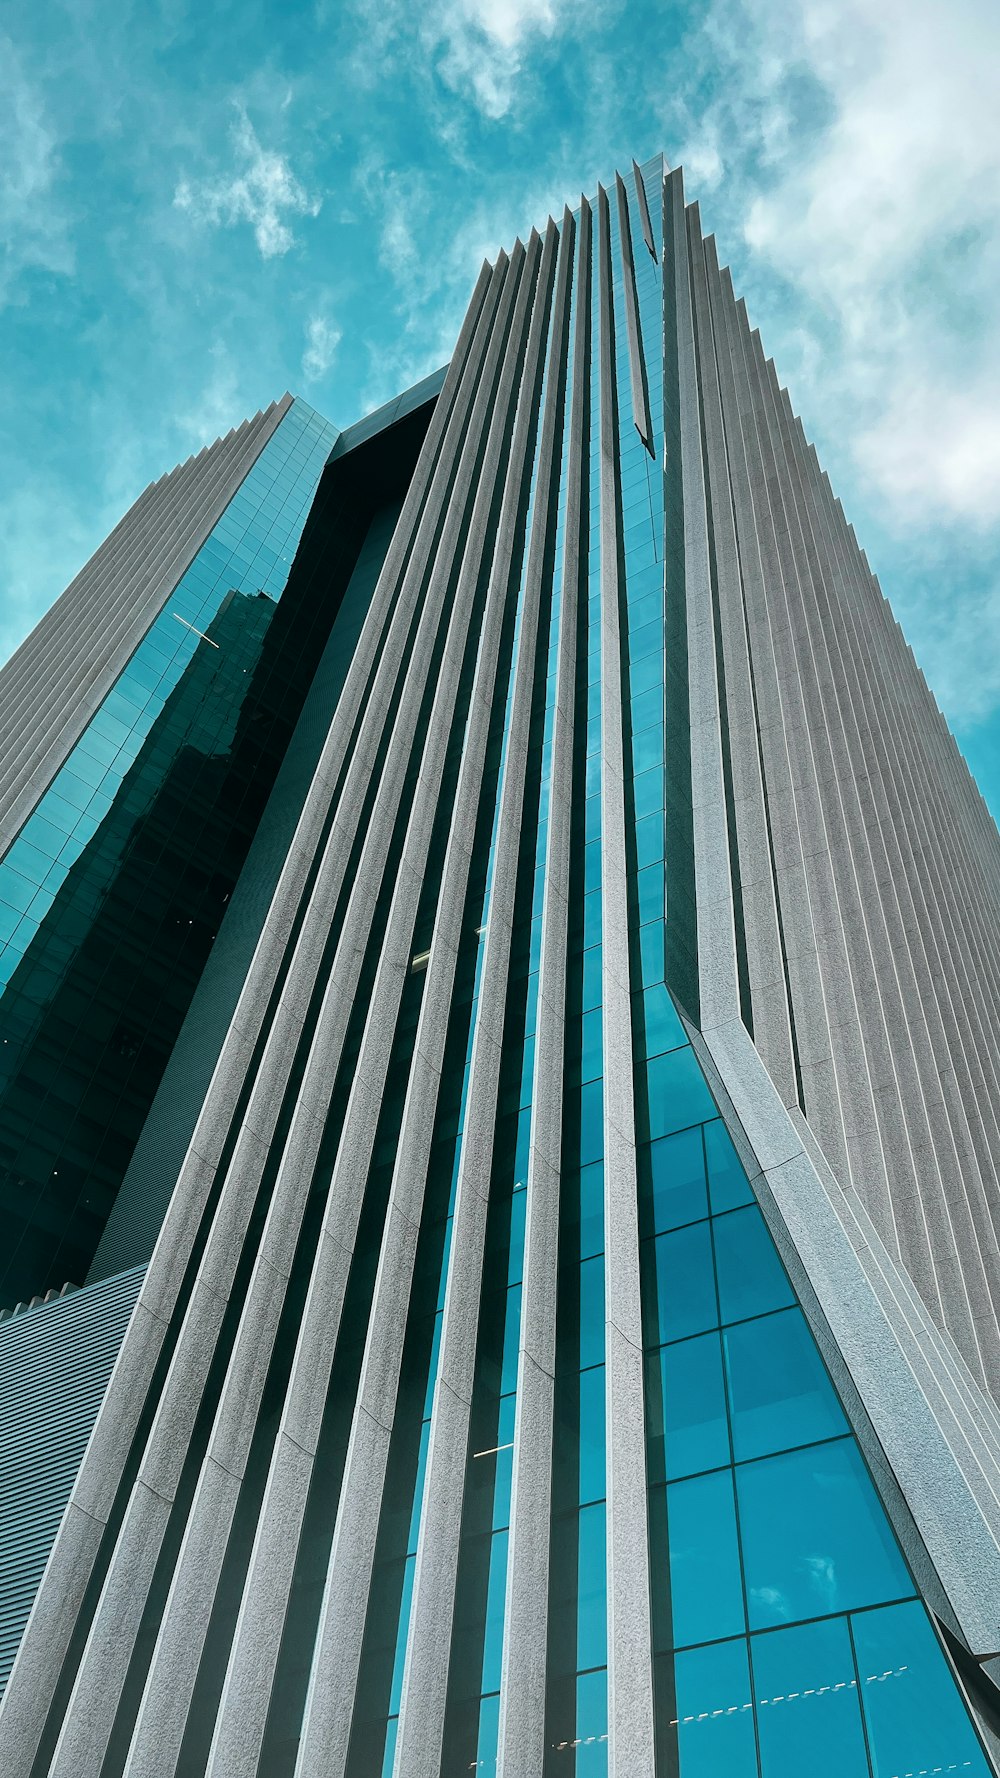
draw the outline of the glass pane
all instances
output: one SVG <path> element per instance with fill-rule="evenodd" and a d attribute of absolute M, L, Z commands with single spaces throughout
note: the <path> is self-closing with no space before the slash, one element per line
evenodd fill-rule
<path fill-rule="evenodd" d="M 648 1345 L 656 1345 L 705 1331 L 718 1321 L 709 1224 L 705 1221 L 657 1237 L 643 1245 L 645 1338 Z"/>
<path fill-rule="evenodd" d="M 738 1461 L 834 1437 L 849 1429 L 808 1326 L 800 1310 L 793 1309 L 727 1328 L 724 1341 L 732 1418 L 734 1453 Z"/>
<path fill-rule="evenodd" d="M 721 1119 L 717 1119 L 705 1126 L 705 1142 L 712 1210 L 717 1213 L 755 1202 L 754 1196 L 729 1135 Z"/>
<path fill-rule="evenodd" d="M 792 1305 L 795 1300 L 776 1249 L 759 1210 L 754 1207 L 720 1216 L 713 1222 L 721 1317 L 722 1323 L 745 1319 L 775 1309 Z"/>
<path fill-rule="evenodd" d="M 847 1618 L 836 1618 L 752 1638 L 754 1695 L 757 1703 L 762 1778 L 841 1778 L 870 1778 Z"/>
<path fill-rule="evenodd" d="M 687 1043 L 686 1035 L 669 993 L 665 985 L 657 985 L 643 993 L 643 1024 L 646 1056 L 653 1056 L 672 1050 Z"/>
<path fill-rule="evenodd" d="M 737 1467 L 736 1473 L 751 1628 L 774 1626 L 912 1595 L 913 1587 L 870 1479 L 852 1439 L 848 1438 Z"/>
<path fill-rule="evenodd" d="M 910 1772 L 959 1771 L 967 1778 L 984 1778 L 989 1769 L 955 1681 L 922 1605 L 915 1602 L 855 1616 L 851 1621 L 875 1778 L 890 1778 Z"/>
<path fill-rule="evenodd" d="M 653 1059 L 647 1065 L 649 1104 L 649 1136 L 653 1139 L 716 1116 L 716 1109 L 693 1051 L 687 1046 Z"/>
<path fill-rule="evenodd" d="M 581 1373 L 579 1401 L 580 1420 L 579 1433 L 579 1499 L 581 1504 L 604 1500 L 606 1491 L 605 1450 L 605 1369 L 602 1364 Z"/>
<path fill-rule="evenodd" d="M 608 1771 L 608 1735 L 607 1680 L 606 1669 L 580 1675 L 577 1681 L 576 1700 L 576 1734 L 577 1740 L 575 1770 L 576 1778 L 600 1778 Z"/>
<path fill-rule="evenodd" d="M 744 1632 L 744 1609 L 731 1471 L 726 1470 L 670 1485 L 666 1491 L 672 1621 L 675 1645 L 699 1643 Z"/>
<path fill-rule="evenodd" d="M 577 1664 L 580 1669 L 607 1665 L 607 1607 L 605 1533 L 605 1509 L 602 1504 L 583 1508 L 579 1517 L 577 1624 L 578 1628 Z"/>
<path fill-rule="evenodd" d="M 675 1667 L 677 1729 L 681 1778 L 757 1778 L 758 1770 L 746 1646 L 742 1639 L 684 1652 L 676 1656 Z"/>
<path fill-rule="evenodd" d="M 663 1425 L 661 1463 L 669 1480 L 730 1464 L 730 1452 L 719 1336 L 713 1333 L 662 1348 L 659 1357 Z"/>
<path fill-rule="evenodd" d="M 707 1217 L 708 1209 L 701 1130 L 700 1125 L 649 1144 L 645 1152 L 648 1156 L 652 1189 L 652 1228 L 656 1233 Z"/>
<path fill-rule="evenodd" d="M 604 1257 L 599 1255 L 580 1265 L 580 1330 L 579 1365 L 581 1370 L 593 1365 L 603 1365 L 605 1354 L 605 1340 Z"/>

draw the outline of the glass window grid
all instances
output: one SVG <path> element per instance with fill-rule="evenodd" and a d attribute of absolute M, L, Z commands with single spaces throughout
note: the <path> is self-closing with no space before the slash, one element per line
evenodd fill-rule
<path fill-rule="evenodd" d="M 677 1730 L 681 1778 L 711 1778 L 723 1762 L 728 1778 L 799 1778 L 803 1742 L 780 1728 L 776 1707 L 810 1697 L 850 1696 L 852 1716 L 841 1705 L 828 1778 L 881 1778 L 896 1765 L 869 1765 L 873 1687 L 903 1676 L 905 1666 L 863 1673 L 855 1658 L 843 1673 L 824 1670 L 809 1691 L 801 1691 L 760 1651 L 776 1653 L 793 1630 L 818 1636 L 818 1626 L 841 1627 L 853 1650 L 858 1621 L 876 1622 L 902 1609 L 919 1613 L 927 1635 L 923 1657 L 929 1682 L 939 1686 L 949 1723 L 929 1722 L 926 1731 L 935 1758 L 957 1748 L 970 1763 L 960 1769 L 984 1775 L 987 1770 L 968 1717 L 812 1336 L 718 1118 L 679 1127 L 677 1138 L 701 1134 L 706 1195 L 692 1174 L 689 1206 L 675 1206 L 662 1233 L 651 1233 L 655 1220 L 645 1162 L 642 1277 L 647 1351 L 647 1424 L 655 1645 L 660 1734 L 667 1700 L 677 1698 L 665 1728 Z M 812 1462 L 825 1452 L 858 1491 L 845 1497 L 865 1513 L 866 1536 L 880 1536 L 886 1556 L 853 1582 L 860 1594 L 833 1608 L 763 1625 L 748 1596 L 744 1479 L 770 1480 L 785 1460 Z M 754 1455 L 740 1457 L 732 1360 L 726 1338 L 759 1328 L 770 1327 L 780 1345 L 793 1329 L 823 1386 L 830 1430 L 822 1437 L 774 1433 Z M 658 1242 L 701 1231 L 705 1237 L 701 1261 L 708 1264 L 711 1296 L 693 1326 L 667 1341 L 650 1313 L 650 1258 Z M 749 1215 L 759 1221 L 771 1253 L 769 1291 L 753 1314 L 728 1313 L 718 1267 L 718 1234 Z M 669 1423 L 660 1424 L 660 1408 L 670 1411 L 659 1368 L 677 1358 L 700 1361 L 706 1359 L 698 1411 L 714 1392 L 714 1411 L 688 1424 L 701 1429 L 708 1454 L 671 1467 Z M 678 1632 L 664 1590 L 670 1564 L 665 1539 L 678 1512 L 683 1531 L 686 1507 L 708 1540 L 718 1572 L 699 1567 L 698 1591 L 710 1595 L 699 1637 L 696 1606 Z M 780 1507 L 767 1492 L 767 1516 L 784 1523 Z M 748 1655 L 769 1681 L 751 1685 Z M 890 1724 L 879 1731 L 887 1744 L 900 1732 Z M 710 1673 L 711 1698 L 697 1674 Z"/>
<path fill-rule="evenodd" d="M 250 594 L 263 590 L 276 599 L 283 590 L 305 517 L 337 432 L 324 421 L 309 429 L 309 410 L 296 400 L 286 414 L 197 555 L 22 828 L 0 866 L 0 993 L 36 937 L 55 893 L 109 811 L 145 739 L 199 645 L 194 629 L 206 631 L 231 589 Z M 263 491 L 275 485 L 285 466 L 297 460 L 301 466 L 282 514 L 269 530 L 281 534 L 282 552 L 260 577 L 254 571 L 257 549 L 247 552 L 241 546 L 254 527 Z M 308 451 L 297 450 L 298 440 L 308 429 L 313 436 Z M 23 884 L 28 881 L 40 892 L 25 902 Z M 102 761 L 106 770 L 94 782 L 93 760 Z M 39 854 L 49 862 L 42 876 Z"/>

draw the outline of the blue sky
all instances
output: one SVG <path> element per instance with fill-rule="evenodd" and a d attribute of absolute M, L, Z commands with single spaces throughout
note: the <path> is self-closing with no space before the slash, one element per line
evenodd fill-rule
<path fill-rule="evenodd" d="M 685 175 L 798 409 L 991 805 L 1000 814 L 1000 114 L 1000 8 L 988 0 L 696 0 L 678 5 L 602 0 L 314 0 L 314 4 L 99 0 L 7 0 L 0 35 L 0 659 L 5 658 L 148 481 L 288 387 L 344 426 L 447 358 L 480 260 L 623 163 L 661 149 Z"/>

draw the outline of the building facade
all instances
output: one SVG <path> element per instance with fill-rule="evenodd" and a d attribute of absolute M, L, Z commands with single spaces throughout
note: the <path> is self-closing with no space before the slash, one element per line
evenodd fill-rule
<path fill-rule="evenodd" d="M 999 836 L 682 184 L 657 157 L 483 267 L 449 367 L 344 434 L 289 396 L 147 491 L 0 675 L 0 1196 L 4 1218 L 0 1350 L 0 1768 L 16 1778 L 428 1778 L 476 1771 L 511 1778 L 912 1778 L 999 1768 L 1000 1515 Z"/>

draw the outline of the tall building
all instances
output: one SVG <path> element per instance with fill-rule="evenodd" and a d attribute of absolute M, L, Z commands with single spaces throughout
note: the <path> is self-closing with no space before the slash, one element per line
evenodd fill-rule
<path fill-rule="evenodd" d="M 290 396 L 148 489 L 0 675 L 0 1306 L 0 1768 L 7 1778 L 423 1778 L 474 1772 L 512 1778 L 981 1778 L 999 1769 L 1000 1516 L 1000 838 L 682 183 L 657 157 L 483 267 L 448 369 L 342 434 Z"/>

